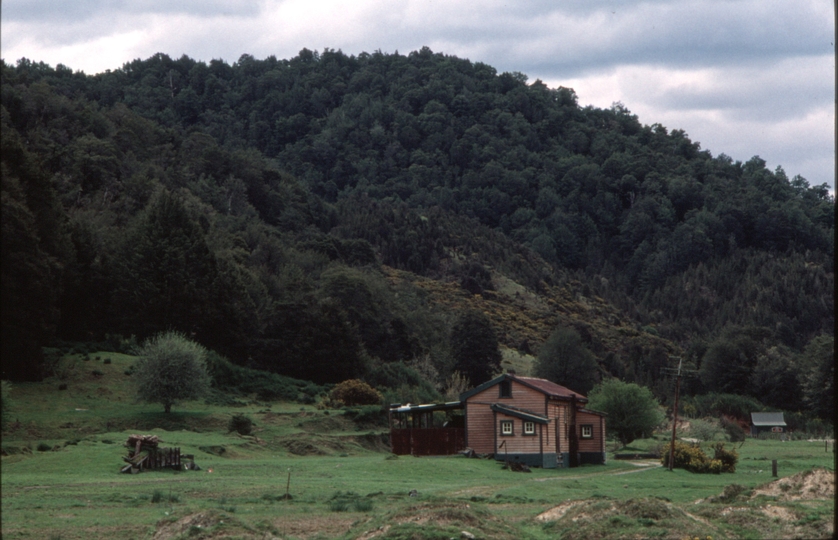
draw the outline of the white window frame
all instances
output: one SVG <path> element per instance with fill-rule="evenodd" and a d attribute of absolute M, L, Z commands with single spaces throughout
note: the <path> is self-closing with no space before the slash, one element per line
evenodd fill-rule
<path fill-rule="evenodd" d="M 587 424 L 585 425 L 581 425 L 580 434 L 581 438 L 583 438 L 588 439 L 593 438 L 593 425 L 591 424 Z"/>
<path fill-rule="evenodd" d="M 512 420 L 502 420 L 500 423 L 500 432 L 502 436 L 514 436 L 514 425 Z"/>
<path fill-rule="evenodd" d="M 531 421 L 524 421 L 523 424 L 523 434 L 526 435 L 535 435 L 536 433 L 535 426 L 535 422 Z"/>

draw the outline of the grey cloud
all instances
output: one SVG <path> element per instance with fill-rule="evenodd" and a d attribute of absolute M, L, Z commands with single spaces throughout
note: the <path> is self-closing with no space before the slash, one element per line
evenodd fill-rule
<path fill-rule="evenodd" d="M 492 39 L 484 45 L 485 54 L 503 66 L 515 66 L 518 71 L 543 71 L 549 68 L 555 75 L 574 76 L 616 65 L 639 62 L 681 67 L 737 64 L 758 61 L 763 58 L 831 53 L 832 27 L 815 5 L 790 3 L 777 10 L 755 9 L 751 2 L 707 2 L 647 3 L 622 5 L 613 13 L 607 7 L 594 10 L 567 11 L 564 4 L 550 11 L 522 11 L 494 12 L 484 21 L 451 21 L 434 32 L 437 38 L 450 43 L 467 42 L 470 35 L 477 33 Z"/>
<path fill-rule="evenodd" d="M 834 94 L 834 85 L 820 74 L 828 71 L 833 61 L 831 56 L 793 58 L 774 64 L 718 69 L 710 85 L 687 85 L 660 90 L 649 88 L 658 106 L 675 110 L 726 110 L 733 121 L 780 121 L 803 114 L 829 101 Z"/>
<path fill-rule="evenodd" d="M 122 17 L 130 15 L 154 13 L 161 14 L 172 14 L 177 13 L 203 17 L 230 16 L 247 16 L 256 15 L 259 11 L 258 2 L 234 2 L 219 0 L 185 0 L 181 1 L 153 0 L 24 0 L 3 0 L 3 17 L 6 21 L 37 23 L 68 23 L 85 21 L 103 16 L 114 17 Z"/>

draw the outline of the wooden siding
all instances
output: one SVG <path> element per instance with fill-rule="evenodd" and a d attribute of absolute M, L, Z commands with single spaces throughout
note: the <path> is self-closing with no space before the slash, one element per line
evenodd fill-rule
<path fill-rule="evenodd" d="M 542 442 L 544 438 L 539 436 L 539 432 L 543 433 L 542 429 L 550 425 L 539 424 L 535 424 L 535 435 L 523 435 L 523 428 L 524 420 L 500 413 L 496 413 L 496 427 L 498 435 L 497 439 L 498 449 L 496 453 L 502 455 L 505 453 L 538 453 L 542 452 Z M 502 421 L 511 421 L 513 424 L 513 435 L 503 436 L 500 425 Z M 545 445 L 544 451 L 552 451 Z"/>
<path fill-rule="evenodd" d="M 531 411 L 538 414 L 549 416 L 545 395 L 541 392 L 523 385 L 513 380 L 511 384 L 511 397 L 500 397 L 500 384 L 494 385 L 468 398 L 466 404 L 466 430 L 466 444 L 477 453 L 497 453 L 495 444 L 500 445 L 503 439 L 500 435 L 500 428 L 495 419 L 495 413 L 489 408 L 492 404 L 497 403 Z M 554 451 L 555 443 L 555 431 L 554 422 L 550 422 L 549 429 L 545 429 L 545 436 L 543 442 L 546 451 Z M 516 437 L 524 437 L 519 434 L 523 428 L 522 421 L 517 418 L 511 418 L 514 422 Z M 527 437 L 538 441 L 539 436 Z M 540 430 L 537 425 L 536 434 Z M 497 443 L 495 438 L 497 432 Z"/>
<path fill-rule="evenodd" d="M 478 453 L 487 454 L 494 453 L 495 435 L 493 428 L 494 426 L 494 412 L 490 409 L 489 404 L 475 403 L 469 400 L 466 405 L 466 445 Z"/>
<path fill-rule="evenodd" d="M 513 378 L 510 382 L 511 396 L 500 397 L 500 384 L 494 384 L 467 397 L 464 404 L 466 419 L 466 444 L 476 452 L 495 455 L 500 460 L 504 455 L 565 454 L 570 451 L 569 421 L 575 416 L 575 432 L 578 443 L 576 451 L 582 454 L 601 453 L 605 451 L 604 417 L 580 410 L 583 405 L 577 402 L 576 415 L 571 414 L 572 401 L 549 397 L 539 390 L 520 383 Z M 493 403 L 541 415 L 549 419 L 548 424 L 535 424 L 536 435 L 523 435 L 524 420 L 514 415 L 515 411 L 491 410 Z M 501 435 L 501 421 L 511 421 L 513 425 L 513 436 Z M 581 439 L 581 425 L 591 425 L 593 438 Z"/>
<path fill-rule="evenodd" d="M 406 429 L 392 429 L 390 435 L 392 453 L 399 455 L 411 455 L 422 456 L 455 454 L 465 449 L 465 430 L 461 428 L 408 428 Z"/>
<path fill-rule="evenodd" d="M 550 407 L 551 411 L 550 416 L 554 419 L 553 423 L 555 424 L 554 428 L 558 435 L 558 445 L 553 438 L 553 451 L 559 453 L 568 452 L 569 444 L 567 430 L 567 410 L 568 404 L 564 402 L 552 401 Z"/>
<path fill-rule="evenodd" d="M 602 416 L 580 411 L 577 414 L 577 432 L 579 435 L 579 452 L 603 452 L 604 448 L 603 441 L 605 440 L 603 430 L 604 422 L 601 422 Z M 592 425 L 593 431 L 593 438 L 581 438 L 581 425 Z"/>

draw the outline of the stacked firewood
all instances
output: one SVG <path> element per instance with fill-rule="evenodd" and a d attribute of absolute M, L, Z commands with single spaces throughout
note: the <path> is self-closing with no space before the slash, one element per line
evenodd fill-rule
<path fill-rule="evenodd" d="M 156 435 L 130 435 L 125 445 L 128 447 L 128 456 L 122 456 L 126 464 L 122 467 L 121 472 L 135 474 L 144 470 L 168 468 L 179 470 L 196 470 L 200 468 L 194 463 L 194 455 L 180 454 L 180 448 L 164 448 L 159 446 L 160 440 Z"/>

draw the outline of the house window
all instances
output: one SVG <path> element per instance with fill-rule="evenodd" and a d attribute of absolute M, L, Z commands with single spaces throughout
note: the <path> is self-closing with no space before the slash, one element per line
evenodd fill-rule
<path fill-rule="evenodd" d="M 502 381 L 499 386 L 500 388 L 500 392 L 499 396 L 502 398 L 511 398 L 512 396 L 511 385 L 511 381 Z"/>
<path fill-rule="evenodd" d="M 513 436 L 513 421 L 501 421 L 500 426 L 501 424 L 501 435 L 508 436 Z"/>
<path fill-rule="evenodd" d="M 581 425 L 581 438 L 584 438 L 588 439 L 593 438 L 593 425 L 591 424 L 587 424 L 585 425 Z"/>
<path fill-rule="evenodd" d="M 531 421 L 525 421 L 523 424 L 523 434 L 526 435 L 535 435 L 535 423 Z"/>

